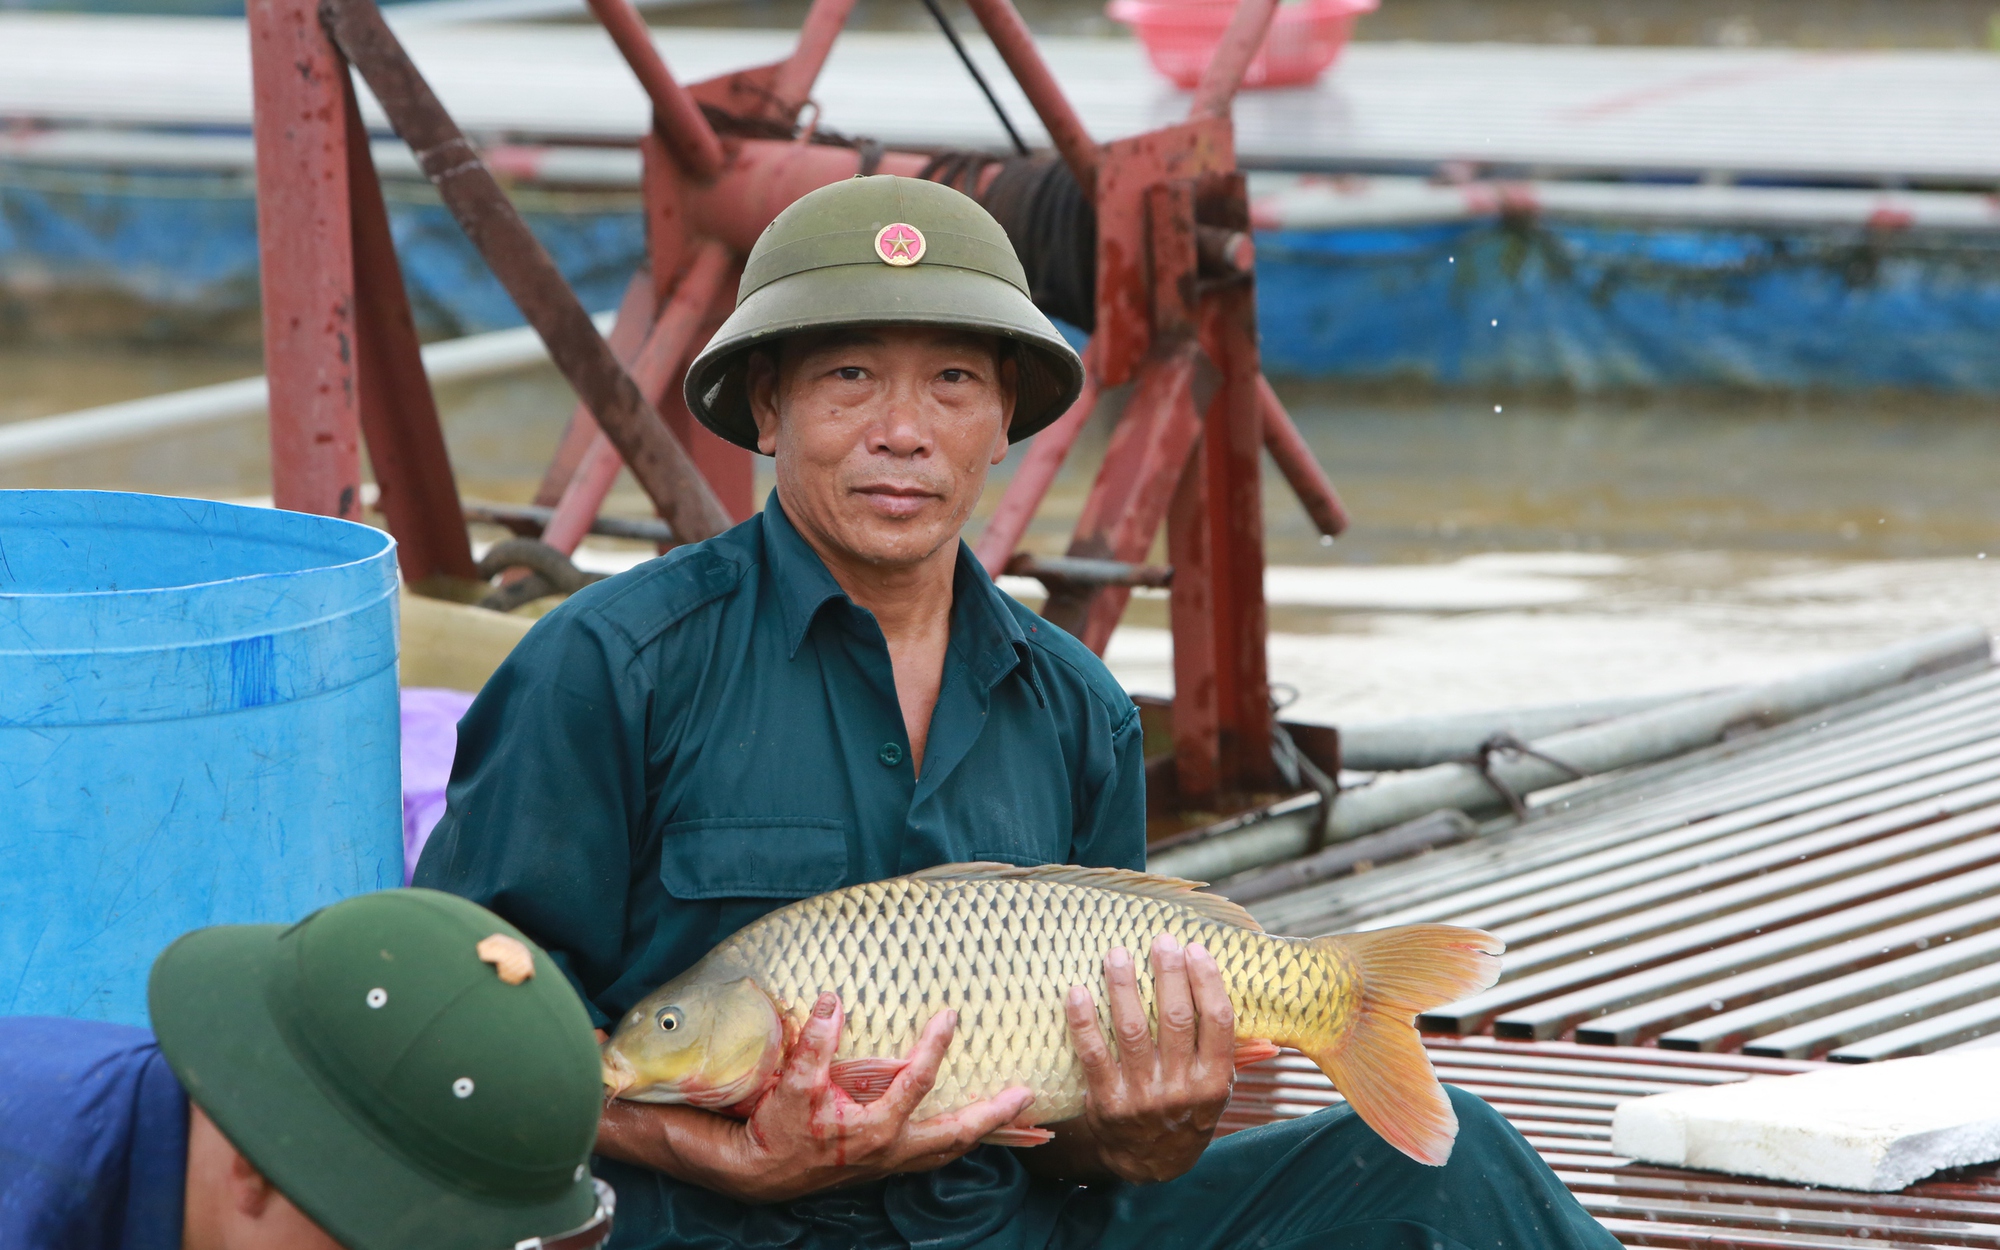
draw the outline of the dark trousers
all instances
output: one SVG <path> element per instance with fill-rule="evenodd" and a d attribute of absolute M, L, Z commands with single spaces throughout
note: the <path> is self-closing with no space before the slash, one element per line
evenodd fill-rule
<path fill-rule="evenodd" d="M 1461 1126 L 1451 1158 L 1442 1169 L 1417 1164 L 1384 1143 L 1346 1105 L 1234 1134 L 1216 1141 L 1190 1173 L 1162 1185 L 1126 1188 L 1112 1201 L 1109 1222 L 1096 1229 L 1064 1228 L 1063 1250 L 1092 1244 L 1104 1250 L 1303 1250 L 1307 1247 L 1359 1250 L 1616 1250 L 1618 1242 L 1585 1212 L 1517 1131 L 1482 1101 L 1457 1089 L 1448 1090 Z"/>

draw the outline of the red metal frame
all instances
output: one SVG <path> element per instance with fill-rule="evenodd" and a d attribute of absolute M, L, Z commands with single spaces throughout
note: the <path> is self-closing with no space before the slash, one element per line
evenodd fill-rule
<path fill-rule="evenodd" d="M 278 507 L 351 519 L 360 518 L 360 424 L 353 344 L 354 270 L 350 212 L 347 110 L 351 89 L 346 64 L 320 26 L 315 0 L 252 0 L 248 7 L 251 44 L 264 343 L 270 395 L 274 498 Z"/>
<path fill-rule="evenodd" d="M 1031 446 L 978 543 L 979 559 L 994 574 L 1004 569 L 1104 388 L 1133 384 L 1068 550 L 1071 555 L 1143 564 L 1164 528 L 1174 570 L 1170 614 L 1176 639 L 1175 776 L 1181 801 L 1197 807 L 1273 785 L 1266 665 L 1259 450 L 1268 450 L 1325 534 L 1347 523 L 1336 496 L 1259 370 L 1245 190 L 1235 162 L 1229 105 L 1277 0 L 1242 0 L 1185 122 L 1111 143 L 1094 142 L 1071 107 L 1010 0 L 967 0 L 1097 211 L 1096 316 L 1084 396 Z M 401 50 L 356 51 L 352 32 L 387 29 L 351 18 L 373 0 L 252 0 L 250 12 L 258 111 L 259 185 L 276 490 L 281 505 L 346 516 L 358 512 L 358 432 L 364 424 L 408 571 L 461 572 L 469 562 L 434 407 L 425 389 L 364 139 L 353 121 L 343 46 L 369 67 Z M 605 425 L 630 452 L 637 435 L 697 476 L 646 478 L 656 502 L 707 529 L 719 512 L 741 519 L 753 508 L 751 456 L 700 429 L 677 398 L 687 361 L 727 314 L 743 257 L 772 218 L 804 193 L 859 173 L 864 156 L 854 147 L 718 133 L 705 108 L 762 124 L 794 126 L 855 0 L 816 0 L 786 61 L 684 86 L 674 79 L 630 0 L 588 0 L 654 106 L 654 131 L 641 141 L 649 265 L 629 289 L 609 344 L 559 343 L 595 370 L 537 497 L 557 510 L 544 538 L 567 549 L 587 531 L 621 462 Z M 1101 652 L 1126 606 L 1130 585 L 1064 583 L 1054 586 L 1044 612 Z M 917 176 L 927 155 L 884 151 L 873 169 Z M 667 481 L 690 481 L 706 512 L 659 489 Z M 625 371 L 614 387 L 605 382 L 608 357 Z M 313 16 L 323 3 L 340 47 Z M 634 431 L 635 411 L 666 427 Z M 430 141 L 456 132 L 433 117 Z"/>
<path fill-rule="evenodd" d="M 424 373 L 414 323 L 368 141 L 351 88 L 344 93 L 354 272 L 355 350 L 359 419 L 379 488 L 378 507 L 399 539 L 399 557 L 404 576 L 414 583 L 439 575 L 464 579 L 476 576 L 463 512 L 433 396 Z"/>

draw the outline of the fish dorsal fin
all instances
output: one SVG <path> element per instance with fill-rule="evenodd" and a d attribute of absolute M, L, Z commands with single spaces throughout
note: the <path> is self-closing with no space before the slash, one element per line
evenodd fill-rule
<path fill-rule="evenodd" d="M 1263 927 L 1242 906 L 1222 896 L 1198 892 L 1205 883 L 1126 869 L 1059 864 L 1020 866 L 994 862 L 970 862 L 938 865 L 909 875 L 913 879 L 937 882 L 995 880 L 1033 881 L 1097 889 L 1164 900 L 1215 922 L 1261 932 Z"/>

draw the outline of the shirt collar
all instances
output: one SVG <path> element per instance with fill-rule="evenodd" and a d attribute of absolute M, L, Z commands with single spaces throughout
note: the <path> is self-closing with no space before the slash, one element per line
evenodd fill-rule
<path fill-rule="evenodd" d="M 797 531 L 785 513 L 775 488 L 768 498 L 763 517 L 767 565 L 783 619 L 789 656 L 795 657 L 821 607 L 835 599 L 850 602 L 819 556 Z"/>
<path fill-rule="evenodd" d="M 955 563 L 950 646 L 971 675 L 989 689 L 1027 661 L 1029 645 L 1021 625 L 969 548 L 960 540 Z M 788 655 L 795 657 L 821 608 L 833 599 L 852 604 L 817 553 L 791 523 L 773 489 L 764 511 L 765 549 L 773 587 L 783 618 Z"/>
<path fill-rule="evenodd" d="M 951 646 L 963 660 L 971 677 L 990 690 L 1010 673 L 1025 666 L 1033 683 L 1027 637 L 1005 598 L 967 545 L 961 540 L 956 556 Z M 1037 684 L 1036 695 L 1041 702 L 1041 692 Z"/>

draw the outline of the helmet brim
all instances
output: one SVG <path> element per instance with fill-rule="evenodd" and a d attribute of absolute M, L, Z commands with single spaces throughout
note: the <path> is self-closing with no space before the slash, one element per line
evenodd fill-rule
<path fill-rule="evenodd" d="M 759 441 L 747 394 L 747 359 L 752 349 L 798 333 L 870 325 L 908 325 L 957 329 L 1003 337 L 1017 346 L 1017 394 L 1008 440 L 1016 442 L 1035 434 L 1064 414 L 1082 391 L 1084 368 L 1076 352 L 1020 288 L 988 274 L 936 264 L 898 268 L 880 264 L 827 266 L 796 273 L 759 288 L 743 300 L 688 369 L 683 393 L 691 413 L 720 438 L 755 451 Z"/>
<path fill-rule="evenodd" d="M 593 1184 L 585 1174 L 557 1198 L 510 1201 L 467 1194 L 422 1176 L 333 1100 L 292 1053 L 274 1020 L 263 989 L 283 954 L 279 941 L 288 925 L 220 925 L 191 932 L 172 944 L 156 961 L 149 984 L 150 1017 L 163 1055 L 185 1090 L 245 1158 L 313 1222 L 349 1250 L 392 1250 L 414 1245 L 447 1250 L 488 1250 L 577 1228 L 589 1220 L 598 1206 Z"/>

